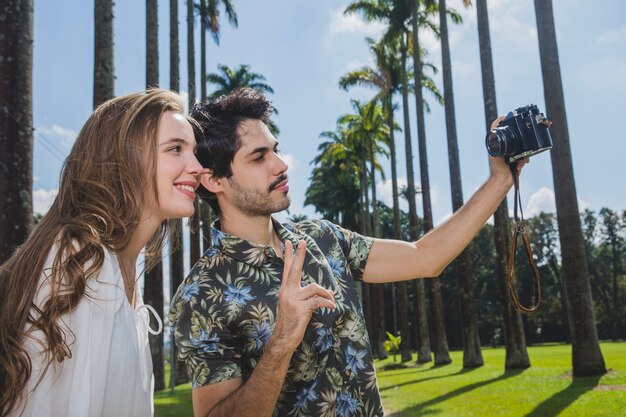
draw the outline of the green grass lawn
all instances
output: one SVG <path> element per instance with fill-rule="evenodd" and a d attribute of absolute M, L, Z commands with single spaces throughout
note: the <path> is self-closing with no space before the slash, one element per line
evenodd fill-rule
<path fill-rule="evenodd" d="M 605 416 L 609 417 L 626 416 L 626 343 L 602 343 L 601 347 L 609 372 L 600 378 L 571 378 L 571 347 L 567 345 L 550 345 L 528 348 L 532 367 L 522 371 L 504 371 L 504 348 L 483 348 L 484 366 L 471 370 L 462 370 L 462 352 L 451 352 L 453 364 L 437 367 L 429 364 L 398 369 L 387 369 L 393 362 L 393 358 L 377 362 L 379 386 L 387 417 L 432 416 L 523 416 L 534 417 L 559 416 Z M 176 388 L 175 395 L 171 396 L 168 389 L 155 394 L 155 417 L 175 416 L 179 417 L 192 416 L 191 405 L 191 386 L 187 384 Z"/>

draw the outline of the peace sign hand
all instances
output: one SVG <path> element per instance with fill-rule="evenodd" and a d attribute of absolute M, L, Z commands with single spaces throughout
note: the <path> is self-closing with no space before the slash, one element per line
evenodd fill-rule
<path fill-rule="evenodd" d="M 334 301 L 334 293 L 315 283 L 302 287 L 301 282 L 302 271 L 306 249 L 306 242 L 299 240 L 295 256 L 292 243 L 286 239 L 285 246 L 283 276 L 278 298 L 278 312 L 276 324 L 273 334 L 273 346 L 290 352 L 294 351 L 301 342 L 308 324 L 314 311 L 323 307 L 331 309 L 337 308 Z"/>

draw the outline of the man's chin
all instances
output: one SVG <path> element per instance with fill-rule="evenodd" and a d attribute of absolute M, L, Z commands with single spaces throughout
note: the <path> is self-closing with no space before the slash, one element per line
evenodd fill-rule
<path fill-rule="evenodd" d="M 285 201 L 280 204 L 274 212 L 275 213 L 281 212 L 288 209 L 289 208 L 291 204 L 291 200 L 290 196 L 285 196 Z"/>

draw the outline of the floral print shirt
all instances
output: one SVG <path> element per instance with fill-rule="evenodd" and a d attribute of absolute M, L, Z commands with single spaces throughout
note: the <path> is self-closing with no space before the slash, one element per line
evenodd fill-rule
<path fill-rule="evenodd" d="M 295 244 L 302 238 L 307 245 L 302 277 L 302 286 L 315 282 L 334 291 L 337 309 L 333 310 L 322 308 L 315 312 L 307 328 L 302 342 L 294 353 L 273 416 L 383 416 L 369 339 L 366 331 L 362 308 L 354 280 L 361 280 L 373 240 L 322 220 L 283 224 L 274 221 L 274 227 L 281 241 L 290 240 Z M 212 245 L 197 263 L 178 289 L 171 303 L 170 321 L 176 325 L 175 336 L 180 359 L 186 362 L 195 388 L 239 377 L 245 382 L 259 361 L 275 325 L 277 310 L 277 296 L 282 280 L 283 261 L 271 247 L 255 244 L 221 232 L 217 222 L 212 229 Z"/>

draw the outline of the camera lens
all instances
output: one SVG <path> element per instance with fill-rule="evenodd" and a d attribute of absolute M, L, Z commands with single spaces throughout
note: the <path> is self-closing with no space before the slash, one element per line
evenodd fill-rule
<path fill-rule="evenodd" d="M 515 143 L 515 136 L 513 131 L 508 125 L 503 127 L 497 127 L 489 132 L 486 137 L 486 146 L 490 155 L 494 157 L 502 157 L 510 155 L 514 153 Z"/>

